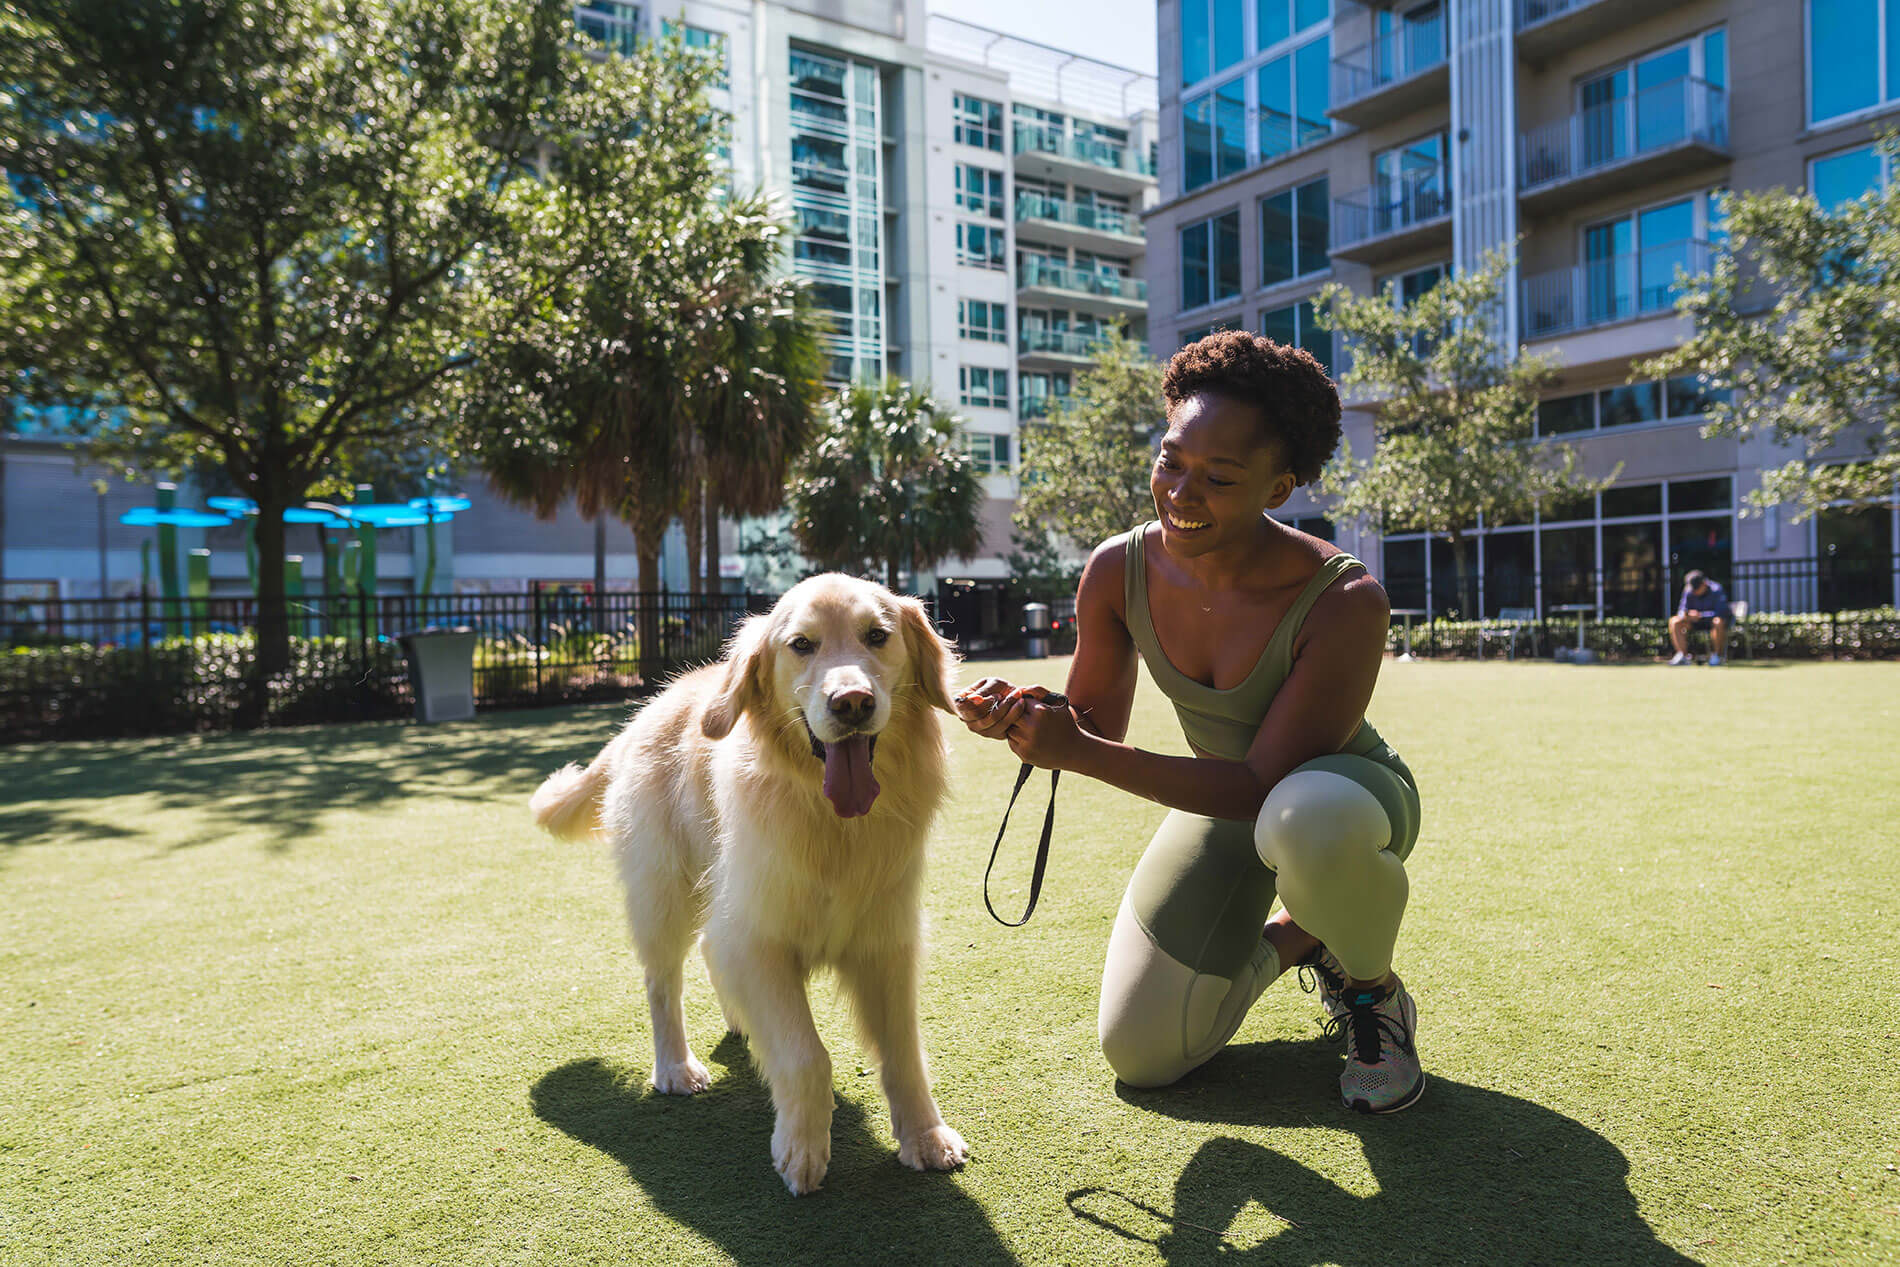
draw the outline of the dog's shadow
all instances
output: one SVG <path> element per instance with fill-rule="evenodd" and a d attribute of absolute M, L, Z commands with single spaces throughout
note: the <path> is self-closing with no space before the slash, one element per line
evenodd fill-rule
<path fill-rule="evenodd" d="M 1356 1135 L 1379 1190 L 1368 1195 L 1351 1192 L 1326 1175 L 1254 1141 L 1218 1135 L 1201 1146 L 1176 1180 L 1171 1213 L 1107 1187 L 1080 1187 L 1067 1195 L 1072 1215 L 1122 1237 L 1154 1245 L 1170 1265 L 1240 1261 L 1266 1265 L 1428 1263 L 1617 1263 L 1673 1267 L 1694 1262 L 1656 1238 L 1627 1187 L 1628 1161 L 1612 1142 L 1573 1119 L 1527 1100 L 1434 1076 L 1417 1106 L 1390 1118 L 1367 1118 L 1315 1100 L 1314 1089 L 1338 1074 L 1337 1048 L 1322 1042 L 1273 1041 L 1232 1046 L 1180 1084 L 1154 1092 L 1119 1088 L 1123 1100 L 1171 1118 L 1244 1127 L 1331 1128 Z"/>
<path fill-rule="evenodd" d="M 728 1034 L 709 1054 L 713 1087 L 691 1098 L 658 1095 L 645 1085 L 643 1071 L 594 1058 L 572 1061 L 544 1075 L 531 1089 L 531 1105 L 538 1118 L 620 1162 L 656 1209 L 716 1245 L 735 1263 L 767 1267 L 848 1261 L 920 1261 L 944 1252 L 961 1264 L 1015 1263 L 985 1215 L 949 1173 L 918 1173 L 900 1164 L 887 1130 L 874 1130 L 859 1106 L 841 1097 L 833 1120 L 831 1162 L 822 1190 L 803 1198 L 792 1197 L 771 1165 L 773 1114 L 768 1092 L 752 1069 L 744 1042 Z M 881 1105 L 874 1075 L 864 1079 Z M 919 1246 L 935 1246 L 920 1257 Z"/>

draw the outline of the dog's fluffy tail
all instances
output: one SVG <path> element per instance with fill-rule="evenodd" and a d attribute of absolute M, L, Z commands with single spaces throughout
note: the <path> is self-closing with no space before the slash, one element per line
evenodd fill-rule
<path fill-rule="evenodd" d="M 607 755 L 605 749 L 586 768 L 571 763 L 550 775 L 531 798 L 530 809 L 536 825 L 559 839 L 573 841 L 585 839 L 597 835 L 601 828 L 601 803 L 607 782 Z"/>

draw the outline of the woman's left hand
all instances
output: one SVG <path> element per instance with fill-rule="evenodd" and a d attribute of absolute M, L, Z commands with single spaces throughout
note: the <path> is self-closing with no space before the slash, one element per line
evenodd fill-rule
<path fill-rule="evenodd" d="M 1040 703 L 1052 692 L 1041 686 L 1030 686 L 1019 689 L 1023 701 L 1016 706 L 1017 716 L 1009 727 L 1005 740 L 1019 759 L 1038 767 L 1056 770 L 1071 769 L 1088 742 L 1069 706 Z"/>

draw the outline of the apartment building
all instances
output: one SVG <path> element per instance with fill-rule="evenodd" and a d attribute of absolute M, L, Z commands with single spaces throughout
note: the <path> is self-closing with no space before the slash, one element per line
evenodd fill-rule
<path fill-rule="evenodd" d="M 723 62 L 713 102 L 729 114 L 733 187 L 776 192 L 794 220 L 791 261 L 828 317 L 829 378 L 839 383 L 895 376 L 926 384 L 966 418 L 967 445 L 985 474 L 984 548 L 977 557 L 946 562 L 940 574 L 978 582 L 1006 577 L 1019 423 L 1064 393 L 1112 318 L 1146 334 L 1142 212 L 1154 199 L 1157 104 L 1155 78 L 925 13 L 923 0 L 589 0 L 575 8 L 575 24 L 609 53 L 630 51 L 670 30 Z M 121 526 L 118 515 L 152 496 L 116 473 L 75 466 L 54 416 L 27 420 L 27 436 L 10 441 L 6 473 L 6 591 L 15 598 L 135 593 L 148 530 Z M 593 582 L 596 530 L 605 532 L 610 586 L 632 584 L 636 562 L 624 525 L 597 526 L 569 512 L 546 522 L 503 502 L 472 477 L 465 490 L 475 504 L 436 532 L 437 588 L 515 593 L 533 584 L 584 587 Z M 783 532 L 781 522 L 726 525 L 719 568 L 728 585 L 776 590 L 797 576 L 746 546 Z M 250 582 L 239 529 L 181 529 L 181 548 L 211 548 L 215 592 L 245 593 Z M 381 543 L 380 584 L 395 592 L 415 586 L 425 547 L 394 530 Z M 661 574 L 671 589 L 685 586 L 684 536 L 676 528 L 666 541 Z M 308 527 L 290 533 L 310 575 L 321 555 Z M 937 576 L 906 578 L 927 593 Z M 179 504 L 198 504 L 187 486 Z"/>
<path fill-rule="evenodd" d="M 1888 180 L 1872 138 L 1900 112 L 1900 31 L 1877 0 L 1160 0 L 1161 202 L 1148 219 L 1152 342 L 1161 356 L 1214 328 L 1246 328 L 1304 346 L 1332 365 L 1334 340 L 1313 326 L 1312 294 L 1329 281 L 1404 303 L 1497 248 L 1512 252 L 1513 270 L 1500 299 L 1509 338 L 1558 359 L 1559 378 L 1538 411 L 1538 434 L 1574 443 L 1592 475 L 1618 477 L 1600 496 L 1546 509 L 1527 523 L 1480 525 L 1476 561 L 1483 610 L 1584 601 L 1609 614 L 1657 614 L 1692 566 L 1725 578 L 1739 565 L 1848 553 L 1873 562 L 1850 587 L 1806 599 L 1841 606 L 1893 601 L 1900 523 L 1893 509 L 1795 522 L 1783 512 L 1741 517 L 1740 502 L 1789 453 L 1766 438 L 1705 440 L 1699 433 L 1708 396 L 1692 379 L 1629 382 L 1635 364 L 1682 341 L 1687 327 L 1673 309 L 1678 268 L 1699 272 L 1724 242 L 1717 195 L 1724 190 L 1809 189 L 1829 207 Z M 1324 505 L 1301 493 L 1288 513 L 1370 561 L 1400 607 L 1458 606 L 1447 542 L 1329 523 Z M 1371 412 L 1349 399 L 1345 427 L 1356 452 L 1370 450 Z"/>

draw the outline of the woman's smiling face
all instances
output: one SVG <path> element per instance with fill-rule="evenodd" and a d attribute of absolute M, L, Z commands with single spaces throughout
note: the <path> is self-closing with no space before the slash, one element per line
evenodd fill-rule
<path fill-rule="evenodd" d="M 1151 490 L 1168 549 L 1180 555 L 1199 555 L 1222 546 L 1250 540 L 1262 513 L 1284 503 L 1297 483 L 1293 474 L 1283 468 L 1277 446 L 1261 443 L 1261 419 L 1256 407 L 1203 391 L 1184 400 L 1174 409 L 1151 471 Z"/>

